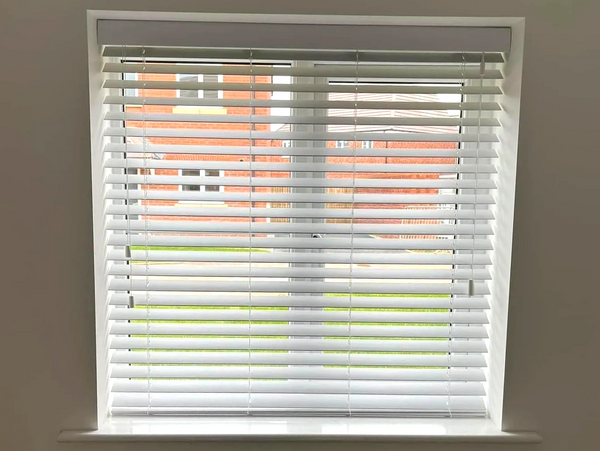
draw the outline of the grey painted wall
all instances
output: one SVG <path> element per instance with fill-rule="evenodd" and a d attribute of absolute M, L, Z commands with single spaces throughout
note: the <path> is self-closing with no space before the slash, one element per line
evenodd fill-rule
<path fill-rule="evenodd" d="M 600 252 L 600 202 L 598 195 L 600 96 L 600 0 L 372 0 L 365 2 L 309 0 L 298 2 L 279 0 L 160 0 L 51 0 L 0 0 L 0 150 L 2 154 L 0 177 L 2 253 L 0 335 L 0 448 L 7 451 L 78 450 L 196 450 L 200 445 L 126 444 L 58 444 L 55 439 L 62 428 L 89 428 L 95 421 L 94 328 L 87 59 L 86 9 L 111 9 L 225 12 L 430 16 L 526 17 L 525 54 L 520 133 L 505 402 L 505 425 L 512 429 L 534 429 L 541 433 L 545 442 L 539 445 L 441 445 L 411 444 L 368 446 L 389 449 L 492 451 L 501 450 L 589 451 L 600 449 L 600 366 L 598 362 L 600 341 L 600 284 L 595 279 Z M 203 445 L 204 449 L 276 450 L 341 449 L 355 451 L 365 445 L 313 445 L 304 443 L 215 445 Z"/>

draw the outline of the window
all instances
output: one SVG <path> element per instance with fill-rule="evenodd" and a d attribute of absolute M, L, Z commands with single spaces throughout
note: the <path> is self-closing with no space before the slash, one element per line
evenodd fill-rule
<path fill-rule="evenodd" d="M 138 175 L 138 169 L 136 168 L 126 168 L 126 169 L 125 173 L 131 176 L 135 176 Z M 129 190 L 134 191 L 138 190 L 139 185 L 137 184 L 139 183 L 133 183 L 129 182 L 126 186 L 126 189 Z M 130 181 L 129 177 L 126 178 L 129 179 L 125 181 Z"/>
<path fill-rule="evenodd" d="M 204 89 L 203 94 L 204 92 L 204 98 L 209 99 L 216 99 L 223 96 L 219 94 L 219 90 L 211 89 Z M 219 83 L 219 75 L 215 74 L 205 74 L 203 77 L 203 81 L 206 83 L 212 83 L 214 84 Z"/>
<path fill-rule="evenodd" d="M 215 99 L 222 98 L 222 91 L 215 89 L 177 89 L 177 96 L 181 98 L 196 98 Z M 179 82 L 206 83 L 217 84 L 221 82 L 219 74 L 177 74 L 177 78 Z"/>
<path fill-rule="evenodd" d="M 160 113 L 146 112 L 142 121 L 111 122 L 104 132 L 106 161 L 94 169 L 107 186 L 93 195 L 102 197 L 107 206 L 96 221 L 107 273 L 100 283 L 98 303 L 108 303 L 107 332 L 110 337 L 110 415 L 368 415 L 407 417 L 485 417 L 488 413 L 488 369 L 494 285 L 506 282 L 495 259 L 494 231 L 506 225 L 495 219 L 496 193 L 502 189 L 497 161 L 502 157 L 497 112 L 501 110 L 503 45 L 493 52 L 397 51 L 390 49 L 338 52 L 334 46 L 341 29 L 337 29 L 318 51 L 273 48 L 284 43 L 224 49 L 219 59 L 218 48 L 148 47 L 143 54 L 161 59 L 161 64 L 143 65 L 136 51 L 126 65 L 110 59 L 123 53 L 122 47 L 107 46 L 105 67 L 119 85 L 121 71 L 153 71 L 153 79 L 176 90 L 187 75 L 219 60 L 221 74 L 236 81 L 225 87 L 228 111 L 218 115 L 203 110 L 189 118 L 168 109 L 178 98 L 152 95 L 152 84 L 145 91 L 144 106 L 161 105 Z M 155 169 L 141 185 L 127 185 L 122 171 L 124 167 Z M 122 118 L 123 99 L 106 96 L 107 122 Z M 112 138 L 141 135 L 146 139 L 138 154 Z M 289 108 L 289 117 L 274 113 L 274 108 Z M 289 91 L 289 96 L 272 97 L 274 90 Z M 220 204 L 181 204 L 207 200 Z M 273 82 L 284 75 L 289 84 Z M 138 205 L 122 202 L 139 198 Z M 181 72 L 175 83 L 171 74 Z"/>
<path fill-rule="evenodd" d="M 180 89 L 177 91 L 178 97 L 185 98 L 202 98 L 202 90 L 197 89 L 195 90 L 190 90 Z M 197 74 L 178 74 L 178 80 L 180 83 L 199 82 L 201 81 L 202 76 Z"/>
<path fill-rule="evenodd" d="M 221 177 L 221 171 L 215 170 L 206 170 L 205 172 L 205 176 L 208 177 Z M 205 191 L 210 192 L 218 192 L 221 190 L 221 186 L 217 185 L 205 185 Z"/>
<path fill-rule="evenodd" d="M 199 177 L 202 171 L 198 170 L 181 170 L 181 173 L 182 177 L 192 176 L 196 176 Z M 181 189 L 184 191 L 201 191 L 201 185 L 192 185 L 184 184 L 186 185 L 181 185 Z"/>
<path fill-rule="evenodd" d="M 335 147 L 338 148 L 347 148 L 354 147 L 354 141 L 346 140 L 337 140 L 335 143 Z M 363 149 L 373 148 L 373 141 L 367 140 L 365 141 L 360 141 L 360 145 L 359 143 L 358 146 Z"/>
<path fill-rule="evenodd" d="M 136 88 L 125 88 L 124 91 L 124 96 L 129 97 L 137 97 L 138 95 L 138 89 Z M 124 73 L 123 75 L 123 79 L 127 81 L 137 81 L 138 79 L 138 74 L 136 73 Z"/>
<path fill-rule="evenodd" d="M 364 149 L 368 149 L 373 148 L 373 141 L 368 140 L 366 141 L 361 141 L 361 148 Z"/>
<path fill-rule="evenodd" d="M 213 192 L 221 192 L 223 187 L 219 185 L 204 179 L 202 184 L 181 184 L 181 191 Z M 182 182 L 184 177 L 205 177 L 207 178 L 212 177 L 217 178 L 222 177 L 222 171 L 216 170 L 205 170 L 183 169 L 180 171 L 182 178 Z M 215 179 L 215 183 L 219 180 Z"/>

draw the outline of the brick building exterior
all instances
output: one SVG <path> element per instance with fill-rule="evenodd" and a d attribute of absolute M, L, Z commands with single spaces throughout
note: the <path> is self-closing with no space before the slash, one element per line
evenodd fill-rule
<path fill-rule="evenodd" d="M 128 121 L 127 126 L 132 128 L 243 131 L 248 131 L 248 139 L 181 138 L 163 137 L 149 137 L 146 142 L 150 144 L 213 146 L 231 146 L 250 147 L 250 125 L 246 123 L 156 122 Z M 270 108 L 256 107 L 252 111 L 247 107 L 198 107 L 163 105 L 128 106 L 126 111 L 136 113 L 170 113 L 195 115 L 200 114 L 220 115 L 265 116 L 272 114 Z M 178 91 L 171 89 L 153 89 L 146 92 L 142 88 L 132 95 L 172 98 L 183 97 L 196 97 L 231 99 L 249 99 L 252 93 L 245 91 L 223 90 L 218 92 Z M 355 159 L 355 164 L 454 164 L 458 161 L 453 158 L 407 158 L 378 156 L 370 157 L 359 156 Z M 380 149 L 385 148 L 394 149 L 408 148 L 439 149 L 457 149 L 457 142 L 422 142 L 370 141 L 365 144 L 358 142 L 357 147 Z M 168 153 L 155 155 L 154 157 L 167 160 L 225 161 L 231 162 L 248 161 L 248 156 L 220 154 L 179 154 Z M 226 177 L 248 177 L 248 172 L 234 171 L 182 171 L 175 169 L 154 169 L 151 174 L 168 176 L 183 175 Z M 248 188 L 231 186 L 163 185 L 148 185 L 148 190 L 162 190 L 248 192 Z M 390 189 L 358 188 L 356 194 L 439 194 L 437 189 Z M 439 174 L 425 173 L 421 174 L 357 173 L 356 178 L 439 178 Z M 143 74 L 146 81 L 180 81 L 176 74 Z M 292 144 L 279 140 L 256 139 L 252 144 L 257 147 L 279 147 Z M 253 162 L 289 163 L 291 158 L 284 156 L 255 156 Z M 250 76 L 219 76 L 222 83 L 250 83 Z M 394 204 L 378 205 L 358 204 L 354 208 L 411 208 L 415 206 Z M 291 176 L 289 172 L 276 172 L 256 171 L 253 176 L 286 178 Z M 353 164 L 353 157 L 343 157 L 329 156 L 327 162 Z M 257 187 L 254 192 L 290 192 L 284 187 Z M 327 147 L 354 147 L 354 142 L 327 141 Z M 266 132 L 273 131 L 272 124 L 257 123 L 253 130 Z M 327 173 L 326 178 L 351 178 L 353 174 L 340 172 Z M 177 200 L 155 200 L 147 201 L 153 205 L 177 205 Z M 264 91 L 256 91 L 254 99 L 269 100 L 272 93 Z M 330 98 L 337 100 L 349 100 L 353 94 L 335 93 Z M 354 113 L 347 110 L 329 110 L 328 115 L 342 116 Z M 257 75 L 253 83 L 272 83 L 271 77 Z M 391 131 L 420 132 L 418 128 L 387 127 Z M 363 94 L 365 100 L 392 100 L 379 95 Z M 328 193 L 349 193 L 352 188 L 328 188 Z M 284 207 L 289 204 L 268 205 L 264 202 L 254 202 L 254 207 Z M 412 112 L 413 116 L 448 114 L 444 112 Z M 225 207 L 247 206 L 244 202 L 225 202 L 221 206 Z M 351 131 L 347 126 L 330 126 L 329 131 Z M 438 127 L 437 131 L 456 133 L 457 127 Z M 191 220 L 220 220 L 224 218 L 187 217 Z M 327 208 L 348 208 L 349 204 L 330 204 Z M 376 131 L 366 126 L 361 126 L 360 131 Z M 141 142 L 141 138 L 129 138 L 128 142 Z M 173 217 L 154 217 L 151 219 L 173 219 Z M 285 131 L 290 129 L 285 125 L 277 129 Z M 378 220 L 378 222 L 399 222 L 395 220 Z M 420 100 L 432 100 L 431 96 Z M 328 220 L 335 223 L 344 220 Z M 237 219 L 228 217 L 227 222 Z M 367 110 L 359 113 L 369 115 Z M 394 111 L 382 113 L 393 115 Z M 264 217 L 256 221 L 266 221 Z M 433 224 L 437 221 L 426 221 Z M 403 100 L 416 100 L 412 98 Z M 236 218 L 241 221 L 246 219 Z"/>

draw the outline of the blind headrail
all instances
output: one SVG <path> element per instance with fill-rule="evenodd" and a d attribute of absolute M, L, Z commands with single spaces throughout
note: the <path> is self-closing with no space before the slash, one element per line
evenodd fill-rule
<path fill-rule="evenodd" d="M 187 46 L 195 46 L 201 42 L 204 48 L 253 48 L 388 51 L 441 52 L 509 52 L 511 43 L 511 29 L 507 27 L 434 26 L 362 25 L 319 24 L 250 23 L 193 22 L 183 21 L 121 20 L 99 19 L 97 23 L 98 43 L 102 45 Z"/>

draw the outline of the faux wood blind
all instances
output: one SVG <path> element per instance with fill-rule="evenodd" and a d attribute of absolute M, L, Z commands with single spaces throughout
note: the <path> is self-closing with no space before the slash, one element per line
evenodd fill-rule
<path fill-rule="evenodd" d="M 486 414 L 486 360 L 489 312 L 494 196 L 499 123 L 494 114 L 501 108 L 501 53 L 290 50 L 109 46 L 104 48 L 105 131 L 104 166 L 95 169 L 105 182 L 104 236 L 110 343 L 111 412 L 115 415 L 158 414 L 481 416 Z"/>

